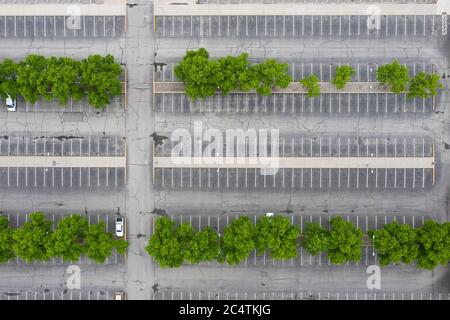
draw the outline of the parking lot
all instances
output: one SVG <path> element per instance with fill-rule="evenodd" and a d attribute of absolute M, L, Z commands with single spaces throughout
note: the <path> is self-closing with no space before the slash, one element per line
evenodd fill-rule
<path fill-rule="evenodd" d="M 205 168 L 155 168 L 155 187 L 163 189 L 186 190 L 233 190 L 237 189 L 248 190 L 302 190 L 306 189 L 319 190 L 381 190 L 385 189 L 412 190 L 430 190 L 433 186 L 433 170 L 428 168 L 404 169 L 363 168 L 349 169 L 334 168 L 324 169 L 299 168 L 295 169 L 283 168 L 277 170 L 272 174 L 259 169 Z M 280 157 L 418 157 L 431 157 L 433 153 L 433 141 L 430 137 L 389 136 L 383 137 L 325 136 L 295 136 L 290 137 L 280 137 L 278 152 Z M 157 146 L 155 156 L 167 157 L 171 156 L 172 143 L 169 139 Z M 249 149 L 245 146 L 246 154 L 240 156 L 249 156 Z"/>
<path fill-rule="evenodd" d="M 384 64 L 391 63 L 393 60 L 362 61 L 358 62 L 352 61 L 338 61 L 330 60 L 327 62 L 314 61 L 292 62 L 287 62 L 288 68 L 288 74 L 292 77 L 293 81 L 298 81 L 313 74 L 317 76 L 320 81 L 327 82 L 331 81 L 335 75 L 335 70 L 337 66 L 348 65 L 352 67 L 355 71 L 355 75 L 353 75 L 350 81 L 355 82 L 369 82 L 376 81 L 376 73 L 379 67 Z M 169 62 L 155 67 L 154 78 L 155 82 L 170 82 L 172 81 L 179 82 L 174 73 L 174 69 L 178 62 Z M 408 67 L 410 77 L 414 77 L 418 73 L 422 72 L 433 73 L 433 64 L 428 61 L 416 61 L 399 62 Z M 259 62 L 260 59 L 251 59 L 250 55 L 250 62 Z"/>
<path fill-rule="evenodd" d="M 96 264 L 96 262 L 91 260 L 85 256 L 81 256 L 78 262 L 65 261 L 61 258 L 52 258 L 46 262 L 28 262 L 23 261 L 17 257 L 3 265 L 28 265 L 30 264 L 40 266 L 67 265 L 73 264 L 86 265 Z M 110 232 L 114 232 L 115 228 L 115 216 L 116 212 L 112 212 L 92 213 L 88 214 L 80 211 L 73 214 L 80 214 L 85 216 L 88 220 L 90 224 L 99 223 L 100 221 L 104 221 L 106 225 L 106 231 Z M 3 213 L 0 215 L 6 216 L 10 222 L 10 227 L 16 228 L 24 224 L 29 218 L 29 213 L 19 213 Z M 125 263 L 125 257 L 114 252 L 110 257 L 108 257 L 104 264 L 106 265 L 117 264 L 121 264 Z M 46 213 L 46 217 L 53 222 L 53 230 L 59 221 L 66 215 L 59 213 Z"/>
<path fill-rule="evenodd" d="M 89 289 L 81 290 L 59 290 L 43 289 L 39 291 L 29 290 L 25 291 L 21 290 L 12 289 L 10 290 L 1 290 L 4 291 L 0 295 L 0 300 L 114 300 L 115 296 L 115 291 L 109 290 L 87 290 Z"/>
<path fill-rule="evenodd" d="M 125 16 L 86 16 L 76 17 L 74 22 L 74 17 L 68 16 L 2 16 L 0 12 L 0 38 L 69 38 L 90 38 L 101 37 L 105 38 L 118 37 L 122 36 L 125 30 Z"/>
<path fill-rule="evenodd" d="M 309 98 L 305 93 L 277 93 L 266 97 L 253 93 L 232 93 L 226 96 L 218 94 L 213 97 L 191 101 L 185 94 L 177 93 L 155 93 L 154 110 L 158 112 L 177 113 L 206 112 L 225 113 L 241 113 L 276 114 L 290 113 L 297 114 L 311 113 L 316 114 L 364 114 L 395 113 L 431 113 L 434 109 L 432 98 L 422 99 L 423 98 L 410 99 L 404 94 L 380 93 L 324 93 L 315 98 Z M 335 66 L 347 64 L 346 62 L 323 63 L 319 62 L 312 62 L 308 63 L 288 63 L 289 73 L 295 81 L 312 74 L 316 75 L 320 80 L 326 82 L 334 78 Z M 389 61 L 350 63 L 356 72 L 351 81 L 366 82 L 376 81 L 376 71 L 380 65 Z M 154 77 L 156 82 L 178 81 L 174 74 L 174 67 L 177 63 L 169 63 L 156 69 Z M 421 71 L 429 73 L 433 72 L 432 64 L 424 62 L 410 62 L 405 64 L 409 69 L 411 78 Z"/>
<path fill-rule="evenodd" d="M 321 254 L 317 256 L 312 256 L 301 247 L 297 258 L 278 260 L 274 260 L 265 252 L 261 255 L 257 255 L 255 251 L 240 265 L 251 267 L 277 266 L 282 267 L 305 267 L 317 265 L 331 266 L 330 262 L 326 254 Z M 428 217 L 422 216 L 400 216 L 388 215 L 354 216 L 344 215 L 344 219 L 351 222 L 358 227 L 365 233 L 371 230 L 381 229 L 383 225 L 396 221 L 403 224 L 408 224 L 415 228 L 421 226 Z M 195 230 L 200 230 L 205 227 L 208 226 L 221 233 L 223 233 L 225 227 L 239 216 L 218 216 L 180 216 L 171 216 L 171 219 L 179 223 L 189 223 Z M 306 224 L 310 222 L 318 223 L 328 229 L 331 216 L 293 215 L 288 217 L 293 225 L 298 226 L 302 234 Z M 366 266 L 372 265 L 378 263 L 377 255 L 370 241 L 366 240 L 367 243 L 361 248 L 361 261 L 354 263 L 347 263 L 347 265 L 352 264 Z M 256 223 L 258 216 L 248 216 Z M 217 263 L 203 263 L 207 265 L 215 266 Z"/>
<path fill-rule="evenodd" d="M 154 293 L 153 300 L 450 300 L 450 294 L 446 293 L 423 292 L 419 291 L 415 292 L 392 292 L 374 291 L 366 292 L 350 292 L 346 291 L 342 292 L 324 291 L 320 292 L 312 291 L 262 291 L 258 292 L 246 291 L 210 291 L 204 290 L 200 291 L 178 290 L 163 290 Z"/>
<path fill-rule="evenodd" d="M 264 37 L 273 38 L 335 37 L 352 38 L 363 37 L 367 38 L 408 37 L 447 37 L 446 27 L 449 23 L 445 16 L 380 16 L 378 22 L 368 21 L 368 16 L 294 16 L 290 15 L 280 16 L 187 16 L 156 16 L 156 34 L 160 37 L 196 37 L 215 38 L 240 37 L 253 38 Z"/>
<path fill-rule="evenodd" d="M 124 96 L 116 96 L 111 98 L 111 103 L 102 109 L 98 109 L 91 107 L 85 98 L 80 101 L 74 101 L 71 96 L 66 106 L 62 106 L 57 100 L 46 100 L 42 98 L 34 104 L 31 104 L 23 100 L 20 96 L 17 101 L 17 112 L 49 112 L 72 113 L 86 113 L 90 114 L 103 112 L 120 113 L 125 113 L 124 102 Z M 3 101 L 0 100 L 0 112 L 8 112 Z"/>
<path fill-rule="evenodd" d="M 0 169 L 0 183 L 3 188 L 52 188 L 56 190 L 62 188 L 116 188 L 125 185 L 125 168 L 59 168 L 55 167 L 47 168 L 37 168 L 29 167 L 25 168 L 5 167 Z M 87 157 L 94 156 L 117 157 L 124 156 L 125 152 L 125 142 L 123 138 L 119 137 L 77 137 L 71 136 L 49 137 L 10 137 L 6 136 L 0 138 L 0 156 L 56 156 Z"/>

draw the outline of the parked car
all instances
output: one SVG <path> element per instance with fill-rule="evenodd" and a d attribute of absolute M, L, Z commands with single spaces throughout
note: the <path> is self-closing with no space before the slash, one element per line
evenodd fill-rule
<path fill-rule="evenodd" d="M 126 296 L 124 292 L 120 291 L 117 291 L 115 294 L 115 300 L 126 300 Z"/>
<path fill-rule="evenodd" d="M 17 111 L 17 105 L 16 100 L 11 98 L 9 95 L 6 99 L 6 106 L 8 111 L 15 112 Z"/>
<path fill-rule="evenodd" d="M 123 237 L 124 235 L 124 218 L 119 216 L 116 217 L 115 229 L 115 233 L 117 237 Z"/>

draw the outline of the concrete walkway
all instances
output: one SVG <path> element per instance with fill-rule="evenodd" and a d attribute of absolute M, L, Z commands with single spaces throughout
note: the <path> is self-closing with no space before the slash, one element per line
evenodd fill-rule
<path fill-rule="evenodd" d="M 434 169 L 434 157 L 399 157 L 395 158 L 389 157 L 290 157 L 200 157 L 196 158 L 186 157 L 154 157 L 153 161 L 155 168 L 237 168 L 241 169 L 246 168 L 309 168 L 313 169 L 328 168 L 339 168 L 343 169 L 362 168 L 407 169 L 422 168 Z"/>
<path fill-rule="evenodd" d="M 268 15 L 272 16 L 277 15 L 347 15 L 397 15 L 401 16 L 406 15 L 440 15 L 444 12 L 450 13 L 450 1 L 446 0 L 440 0 L 436 3 L 419 4 L 377 3 L 293 3 L 262 4 L 260 3 L 254 4 L 197 4 L 195 0 L 182 0 L 178 1 L 156 0 L 154 2 L 155 7 L 154 16 L 212 16 L 216 15 L 225 16 L 252 16 L 256 15 L 261 16 Z"/>
<path fill-rule="evenodd" d="M 66 4 L 56 3 L 18 4 L 0 4 L 0 16 L 77 16 L 75 15 L 84 16 L 126 16 L 127 13 L 126 8 L 126 0 L 108 0 L 103 4 Z"/>
<path fill-rule="evenodd" d="M 56 157 L 50 156 L 0 156 L 0 167 L 24 167 L 47 168 L 53 167 L 64 168 L 113 168 L 126 167 L 126 157 L 78 157 L 74 156 L 68 157 L 60 156 Z"/>
<path fill-rule="evenodd" d="M 377 82 L 349 82 L 344 89 L 340 90 L 335 87 L 331 82 L 319 82 L 321 89 L 321 93 L 391 93 L 390 89 Z M 154 93 L 185 93 L 185 85 L 181 82 L 154 82 Z M 305 93 L 308 91 L 298 82 L 292 82 L 287 88 L 277 88 L 273 89 L 273 93 Z M 243 93 L 243 91 L 236 90 L 231 92 L 235 93 Z M 246 93 L 255 93 L 255 90 L 251 90 Z"/>

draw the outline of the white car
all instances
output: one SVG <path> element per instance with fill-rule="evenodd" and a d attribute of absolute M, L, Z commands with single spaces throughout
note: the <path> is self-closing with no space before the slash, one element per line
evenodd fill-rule
<path fill-rule="evenodd" d="M 115 229 L 115 233 L 117 237 L 123 237 L 124 235 L 124 218 L 119 216 L 117 217 L 116 218 Z"/>
<path fill-rule="evenodd" d="M 115 300 L 126 300 L 126 296 L 124 292 L 120 291 L 117 291 L 115 294 Z"/>
<path fill-rule="evenodd" d="M 8 111 L 15 112 L 17 111 L 17 105 L 16 100 L 12 99 L 9 95 L 6 99 L 6 106 L 8 110 Z"/>

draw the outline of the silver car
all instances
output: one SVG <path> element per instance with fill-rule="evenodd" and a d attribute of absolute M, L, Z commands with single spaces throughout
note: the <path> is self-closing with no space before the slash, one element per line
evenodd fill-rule
<path fill-rule="evenodd" d="M 115 229 L 115 233 L 117 237 L 123 237 L 124 235 L 124 218 L 119 216 L 117 218 L 116 216 Z"/>
<path fill-rule="evenodd" d="M 6 99 L 6 106 L 8 110 L 8 111 L 15 112 L 17 111 L 17 104 L 15 99 L 12 99 L 9 95 Z"/>

